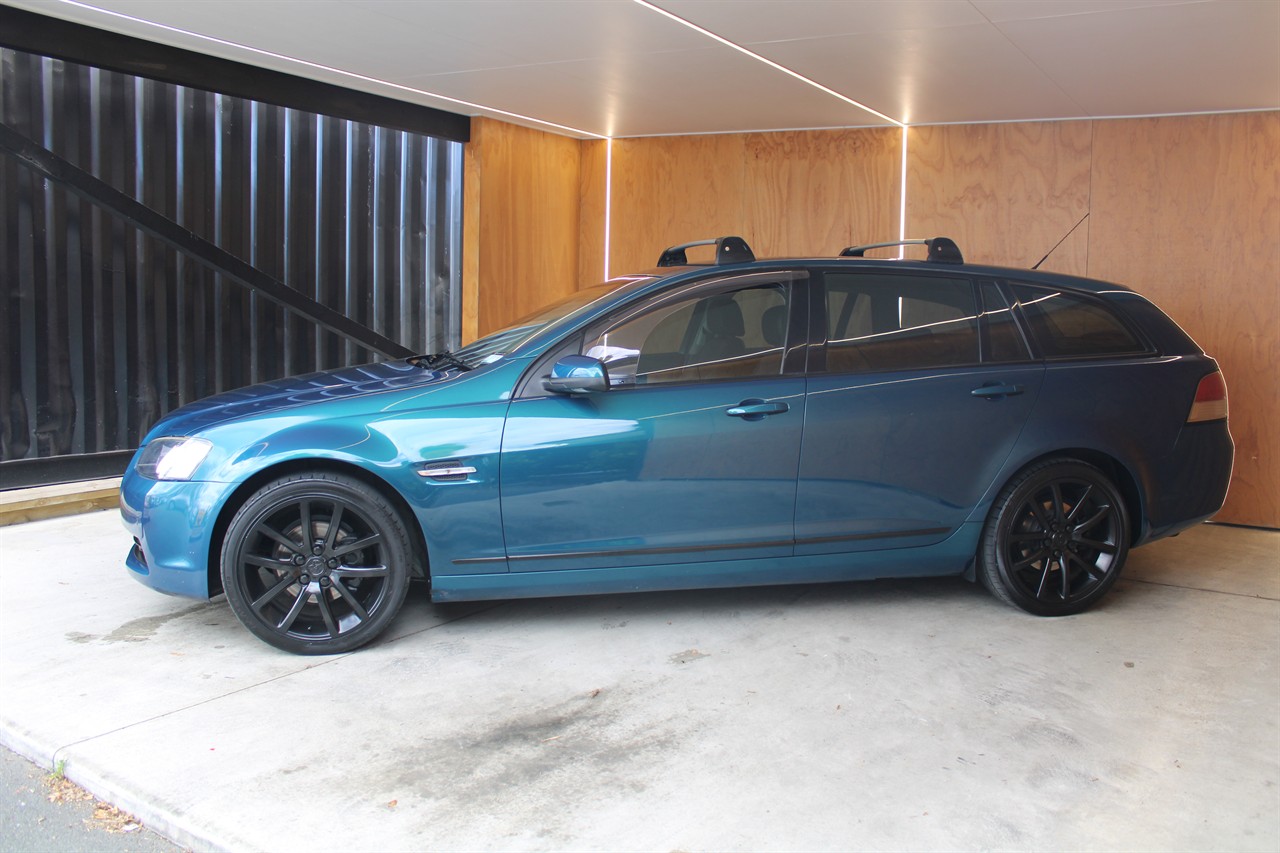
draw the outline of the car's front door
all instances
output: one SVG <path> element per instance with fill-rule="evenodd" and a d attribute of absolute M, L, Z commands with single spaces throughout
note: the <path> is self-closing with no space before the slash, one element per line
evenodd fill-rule
<path fill-rule="evenodd" d="M 503 438 L 501 472 L 503 526 L 510 571 L 532 571 L 601 568 L 787 556 L 792 553 L 795 486 L 804 414 L 805 382 L 798 358 L 805 320 L 798 273 L 768 273 L 694 284 L 626 309 L 585 331 L 572 350 L 604 361 L 610 376 L 610 390 L 571 396 L 543 391 L 537 379 L 511 404 Z"/>

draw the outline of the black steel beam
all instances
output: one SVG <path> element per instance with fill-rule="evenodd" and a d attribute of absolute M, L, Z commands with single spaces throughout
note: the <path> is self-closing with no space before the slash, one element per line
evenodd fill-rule
<path fill-rule="evenodd" d="M 46 178 L 63 186 L 73 193 L 121 217 L 131 225 L 172 247 L 194 261 L 238 284 L 250 289 L 329 330 L 345 337 L 367 349 L 393 359 L 412 355 L 413 351 L 290 287 L 67 161 L 8 126 L 0 122 L 0 151 L 15 157 L 20 163 Z"/>
<path fill-rule="evenodd" d="M 117 477 L 123 475 L 133 454 L 133 450 L 107 452 L 51 457 L 8 460 L 0 461 L 0 491 L 60 483 Z"/>
<path fill-rule="evenodd" d="M 128 36 L 0 4 L 0 46 L 199 89 L 311 112 L 466 143 L 470 138 L 470 117 L 348 88 Z"/>

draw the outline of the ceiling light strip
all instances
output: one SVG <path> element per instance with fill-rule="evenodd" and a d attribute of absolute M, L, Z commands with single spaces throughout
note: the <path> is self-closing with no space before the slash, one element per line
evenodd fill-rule
<path fill-rule="evenodd" d="M 890 117 L 838 92 L 763 56 L 720 36 L 715 33 L 670 12 L 646 0 L 633 0 L 638 4 L 647 8 L 722 44 L 788 75 L 844 102 L 900 127 L 906 127 L 905 123 Z"/>
<path fill-rule="evenodd" d="M 906 241 L 907 185 L 908 141 L 908 127 L 904 124 L 901 129 L 902 136 L 901 155 L 900 204 L 899 241 Z M 902 260 L 905 256 L 905 247 L 900 245 L 898 258 Z"/>
<path fill-rule="evenodd" d="M 613 138 L 605 139 L 606 149 L 606 172 L 604 224 L 604 281 L 609 281 L 610 275 L 611 217 L 612 195 L 612 158 Z"/>
<path fill-rule="evenodd" d="M 341 69 L 303 59 L 269 51 L 94 6 L 77 0 L 58 0 L 63 4 L 212 43 L 338 75 L 351 80 L 375 84 L 412 94 L 437 99 L 471 109 L 478 110 L 550 128 L 567 133 L 597 139 L 607 139 L 604 135 L 493 107 L 471 102 Z"/>

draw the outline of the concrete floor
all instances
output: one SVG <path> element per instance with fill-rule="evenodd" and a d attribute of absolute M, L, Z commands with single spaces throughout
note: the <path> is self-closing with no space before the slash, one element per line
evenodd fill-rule
<path fill-rule="evenodd" d="M 132 581 L 121 566 L 129 543 L 112 512 L 0 528 L 0 740 L 46 766 L 65 758 L 67 776 L 181 843 L 200 850 L 562 850 L 1134 849 L 1280 850 L 1280 533 L 1208 525 L 1134 552 L 1124 578 L 1098 610 L 1049 621 L 1023 615 L 960 580 L 903 581 L 437 606 L 414 592 L 386 640 L 349 656 L 309 660 L 274 651 L 238 626 L 225 603 L 169 599 Z"/>

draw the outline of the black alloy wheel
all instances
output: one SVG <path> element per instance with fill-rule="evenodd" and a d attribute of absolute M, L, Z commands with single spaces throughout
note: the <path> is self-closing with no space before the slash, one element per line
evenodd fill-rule
<path fill-rule="evenodd" d="M 348 651 L 371 641 L 382 632 L 398 612 L 409 586 L 411 551 L 400 514 L 374 489 L 357 479 L 334 473 L 318 472 L 285 477 L 263 486 L 247 500 L 232 520 L 224 540 L 221 561 L 222 583 L 235 616 L 256 636 L 275 647 L 298 654 L 330 654 Z"/>
<path fill-rule="evenodd" d="M 1027 468 L 1004 489 L 991 510 L 983 536 L 980 557 L 980 576 L 999 599 L 1036 615 L 1057 616 L 1079 613 L 1098 601 L 1117 580 L 1128 552 L 1129 522 L 1124 501 L 1111 480 L 1096 467 L 1071 459 L 1054 459 Z"/>

